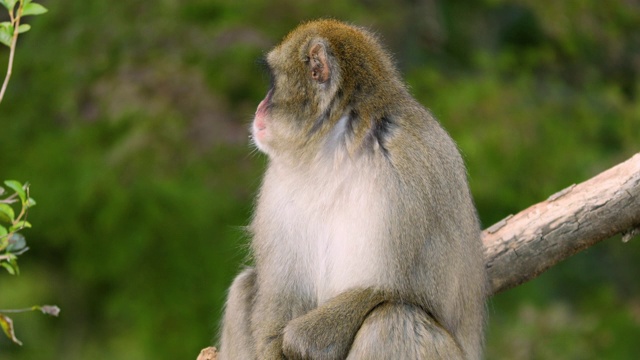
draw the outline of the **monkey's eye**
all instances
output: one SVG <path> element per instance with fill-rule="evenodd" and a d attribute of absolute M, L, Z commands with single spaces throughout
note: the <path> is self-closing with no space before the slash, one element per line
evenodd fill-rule
<path fill-rule="evenodd" d="M 305 56 L 303 60 L 306 64 L 307 63 L 310 61 L 310 57 L 309 56 Z"/>

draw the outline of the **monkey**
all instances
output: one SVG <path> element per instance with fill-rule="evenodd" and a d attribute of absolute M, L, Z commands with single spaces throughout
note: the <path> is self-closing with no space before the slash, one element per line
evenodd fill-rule
<path fill-rule="evenodd" d="M 248 228 L 252 263 L 237 276 L 230 287 L 221 324 L 219 359 L 481 359 L 483 355 L 487 285 L 478 218 L 468 184 L 466 168 L 457 146 L 435 117 L 412 97 L 393 60 L 376 35 L 363 28 L 328 18 L 302 23 L 265 56 L 272 83 L 265 97 L 258 106 L 251 126 L 252 142 L 269 159 Z"/>

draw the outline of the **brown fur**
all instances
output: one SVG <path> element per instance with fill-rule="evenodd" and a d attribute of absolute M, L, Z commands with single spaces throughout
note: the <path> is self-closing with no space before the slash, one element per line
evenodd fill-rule
<path fill-rule="evenodd" d="M 468 187 L 464 165 L 455 144 L 430 113 L 410 96 L 390 58 L 373 35 L 366 30 L 333 20 L 320 20 L 300 25 L 266 56 L 274 82 L 267 98 L 260 104 L 253 127 L 254 143 L 270 157 L 251 227 L 255 268 L 246 269 L 232 284 L 223 321 L 220 359 L 482 359 L 486 282 L 478 221 Z"/>

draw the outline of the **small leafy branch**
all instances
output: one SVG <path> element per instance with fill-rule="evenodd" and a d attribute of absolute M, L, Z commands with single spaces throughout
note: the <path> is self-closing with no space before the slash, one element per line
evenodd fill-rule
<path fill-rule="evenodd" d="M 0 265 L 12 275 L 20 274 L 17 262 L 17 257 L 28 250 L 24 236 L 19 232 L 32 226 L 26 219 L 28 210 L 37 203 L 29 195 L 29 185 L 13 180 L 4 181 L 7 188 L 13 191 L 8 193 L 4 187 L 0 186 Z M 45 7 L 30 0 L 0 0 L 0 4 L 8 10 L 10 21 L 0 22 L 0 42 L 10 48 L 9 61 L 6 75 L 0 91 L 0 103 L 3 98 L 10 79 L 18 35 L 29 30 L 30 26 L 26 24 L 20 24 L 21 18 L 30 15 L 39 15 L 48 11 Z M 9 313 L 18 313 L 30 311 L 40 311 L 48 315 L 58 316 L 60 309 L 56 306 L 44 305 L 21 309 L 0 309 L 0 326 L 7 337 L 17 344 L 22 345 L 15 335 L 12 319 L 5 314 Z M 20 209 L 16 212 L 15 203 L 19 203 Z"/>
<path fill-rule="evenodd" d="M 0 22 L 0 42 L 10 48 L 9 60 L 6 75 L 0 91 L 0 102 L 2 101 L 11 76 L 18 35 L 30 30 L 30 25 L 26 24 L 20 24 L 22 17 L 32 15 L 39 15 L 47 12 L 46 8 L 39 4 L 35 3 L 30 0 L 0 0 L 0 4 L 4 6 L 9 12 L 10 21 Z"/>
<path fill-rule="evenodd" d="M 0 265 L 4 268 L 12 275 L 19 274 L 19 269 L 17 263 L 17 257 L 28 250 L 24 236 L 18 232 L 26 228 L 30 228 L 31 224 L 26 220 L 28 209 L 35 205 L 35 201 L 29 197 L 29 184 L 23 185 L 14 180 L 8 180 L 3 183 L 15 192 L 3 199 L 2 197 L 6 190 L 0 186 Z M 20 202 L 20 210 L 17 215 L 12 206 L 15 202 Z"/>
<path fill-rule="evenodd" d="M 7 270 L 11 275 L 15 275 L 19 274 L 19 268 L 17 262 L 17 257 L 28 250 L 25 237 L 19 232 L 32 226 L 27 220 L 28 210 L 37 203 L 29 196 L 29 184 L 23 184 L 14 180 L 7 180 L 3 184 L 13 192 L 8 192 L 4 187 L 0 186 L 0 266 Z M 0 309 L 0 326 L 5 334 L 16 344 L 22 344 L 15 336 L 12 319 L 5 315 L 7 313 L 16 313 L 30 311 L 40 311 L 50 315 L 57 316 L 60 310 L 57 306 L 35 306 L 23 309 Z M 19 204 L 19 211 L 15 211 L 16 204 Z"/>

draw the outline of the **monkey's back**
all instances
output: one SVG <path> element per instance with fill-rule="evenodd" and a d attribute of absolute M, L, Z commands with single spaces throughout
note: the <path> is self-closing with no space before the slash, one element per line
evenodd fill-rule
<path fill-rule="evenodd" d="M 462 157 L 455 143 L 434 117 L 417 102 L 415 106 L 399 110 L 402 116 L 398 117 L 398 130 L 388 141 L 390 157 L 388 162 L 397 184 L 390 200 L 392 212 L 403 215 L 394 218 L 390 231 L 397 238 L 396 257 L 405 259 L 410 265 L 400 267 L 399 277 L 411 280 L 406 284 L 409 290 L 418 289 L 416 296 L 422 297 L 422 302 L 428 304 L 436 319 L 454 332 L 459 341 L 466 343 L 466 348 L 481 349 L 483 341 L 482 335 L 485 319 L 485 303 L 487 287 L 487 279 L 484 261 L 480 225 L 467 181 L 467 174 Z"/>

